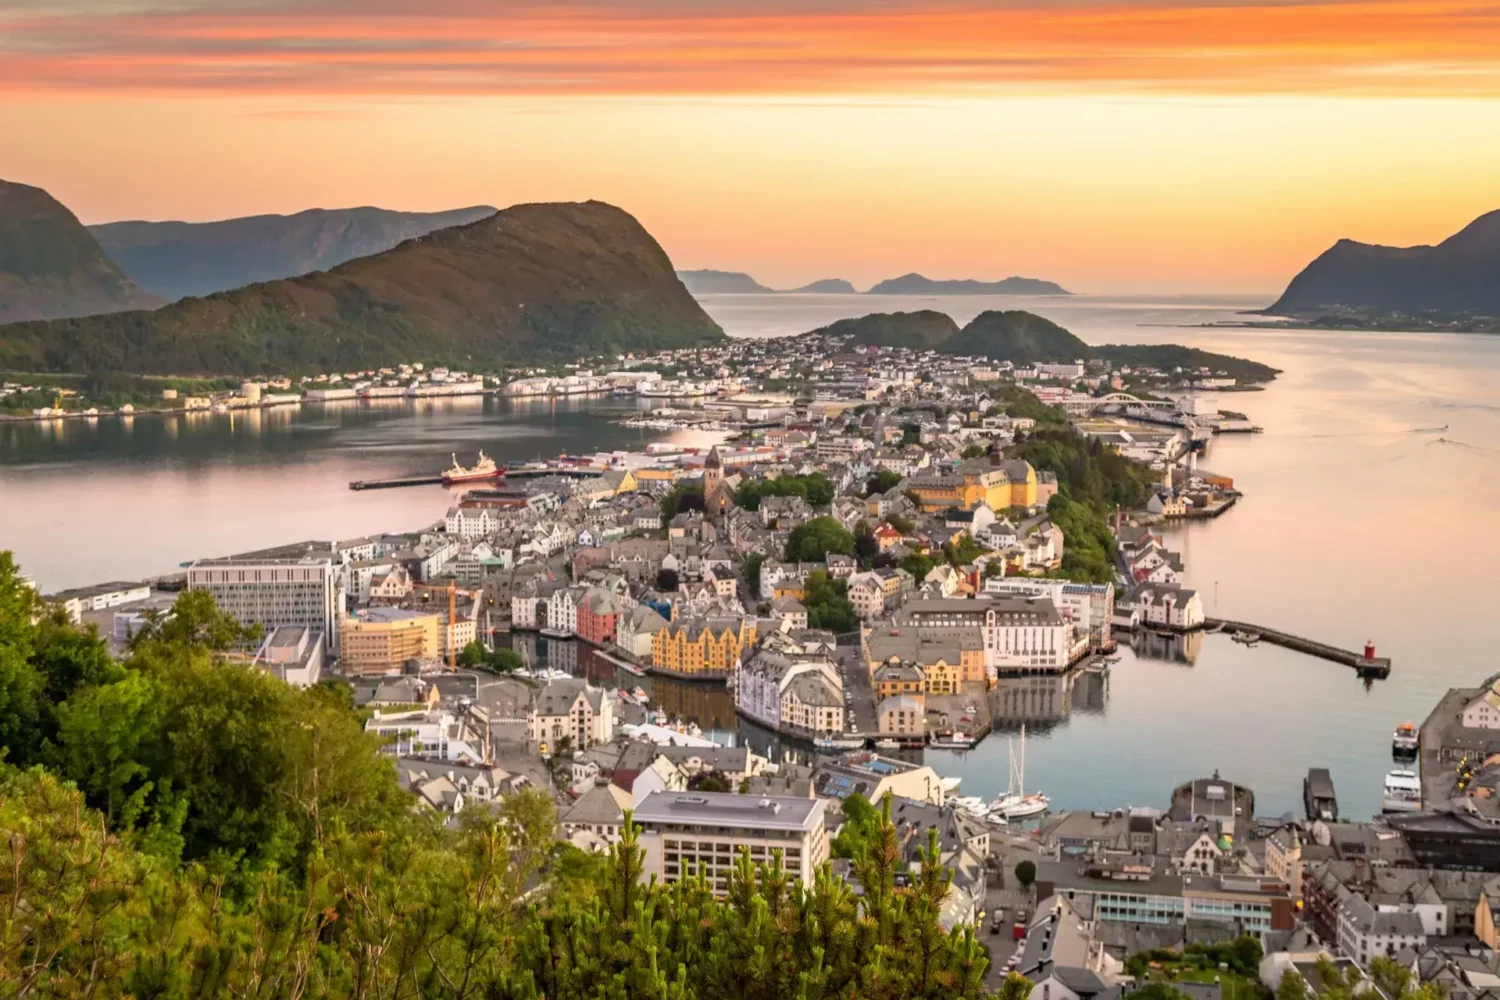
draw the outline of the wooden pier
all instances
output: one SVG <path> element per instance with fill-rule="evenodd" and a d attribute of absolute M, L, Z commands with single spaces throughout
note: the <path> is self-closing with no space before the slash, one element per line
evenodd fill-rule
<path fill-rule="evenodd" d="M 1204 623 L 1206 628 L 1232 633 L 1236 632 L 1257 634 L 1260 640 L 1309 655 L 1340 663 L 1353 668 L 1362 676 L 1384 678 L 1389 676 L 1391 669 L 1391 658 L 1367 656 L 1364 652 L 1349 651 L 1327 644 L 1256 625 L 1237 621 L 1207 618 Z"/>

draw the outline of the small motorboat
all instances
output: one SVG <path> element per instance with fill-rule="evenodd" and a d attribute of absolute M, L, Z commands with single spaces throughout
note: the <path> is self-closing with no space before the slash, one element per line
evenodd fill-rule
<path fill-rule="evenodd" d="M 1404 756 L 1414 756 L 1419 750 L 1419 734 L 1416 726 L 1410 722 L 1402 722 L 1394 731 L 1392 744 L 1393 754 Z"/>

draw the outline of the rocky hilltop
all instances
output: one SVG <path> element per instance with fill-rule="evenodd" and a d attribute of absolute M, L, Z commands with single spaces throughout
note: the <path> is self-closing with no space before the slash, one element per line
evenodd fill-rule
<path fill-rule="evenodd" d="M 948 295 L 1071 295 L 1068 291 L 1051 281 L 1014 276 L 997 281 L 985 281 L 969 279 L 946 280 L 928 278 L 918 273 L 910 273 L 899 277 L 879 282 L 869 290 L 867 294 Z"/>
<path fill-rule="evenodd" d="M 168 299 L 205 295 L 251 284 L 326 270 L 356 258 L 384 252 L 404 241 L 444 228 L 468 224 L 493 215 L 497 210 L 487 205 L 435 213 L 407 213 L 368 207 L 336 210 L 314 209 L 291 215 L 265 215 L 205 223 L 127 221 L 89 227 L 106 254 L 140 287 Z"/>
<path fill-rule="evenodd" d="M 76 372 L 108 370 L 138 373 L 227 374 L 344 370 L 426 359 L 458 365 L 569 359 L 601 352 L 625 352 L 702 345 L 724 336 L 679 281 L 665 252 L 637 221 L 621 209 L 598 202 L 519 205 L 467 226 L 445 229 L 326 271 L 181 301 L 155 311 L 0 327 L 0 368 Z"/>
<path fill-rule="evenodd" d="M 1395 315 L 1422 317 L 1500 316 L 1500 209 L 1479 217 L 1460 232 L 1434 246 L 1390 247 L 1342 239 L 1314 260 L 1294 278 L 1277 302 L 1264 311 L 1270 314 L 1357 324 L 1366 319 L 1375 325 Z"/>
<path fill-rule="evenodd" d="M 927 310 L 913 312 L 879 313 L 839 321 L 809 332 L 813 335 L 848 336 L 854 344 L 878 347 L 898 347 L 985 358 L 1024 366 L 1042 362 L 1065 363 L 1099 360 L 1114 366 L 1148 366 L 1162 370 L 1209 368 L 1245 383 L 1270 381 L 1279 373 L 1277 369 L 1255 362 L 1178 345 L 1089 345 L 1068 330 L 1043 317 L 1021 310 L 985 311 L 961 328 L 945 313 Z"/>
<path fill-rule="evenodd" d="M 75 215 L 43 189 L 0 180 L 0 322 L 67 317 L 159 306 L 162 300 L 141 290 L 111 261 Z"/>
<path fill-rule="evenodd" d="M 932 310 L 871 314 L 861 317 L 841 320 L 811 332 L 818 335 L 851 336 L 854 343 L 869 346 L 943 350 L 958 336 L 960 329 L 954 320 L 945 313 Z"/>

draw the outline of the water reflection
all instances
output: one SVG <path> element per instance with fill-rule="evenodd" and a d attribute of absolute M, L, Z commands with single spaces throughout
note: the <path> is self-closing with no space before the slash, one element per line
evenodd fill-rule
<path fill-rule="evenodd" d="M 1189 666 L 1196 663 L 1203 646 L 1204 636 L 1203 632 L 1181 633 L 1160 633 L 1142 629 L 1128 636 L 1128 643 L 1139 657 L 1178 663 Z"/>

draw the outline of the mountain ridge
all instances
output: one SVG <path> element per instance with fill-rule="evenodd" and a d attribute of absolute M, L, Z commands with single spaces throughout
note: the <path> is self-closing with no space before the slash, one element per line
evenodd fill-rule
<path fill-rule="evenodd" d="M 403 212 L 366 206 L 343 209 L 309 209 L 288 215 L 266 214 L 206 222 L 122 221 L 88 227 L 110 259 L 138 285 L 168 300 L 207 295 L 253 284 L 327 270 L 353 259 L 382 253 L 409 239 L 492 216 L 498 210 L 488 205 L 430 213 Z"/>
<path fill-rule="evenodd" d="M 0 367 L 40 371 L 121 371 L 142 374 L 235 374 L 363 369 L 412 359 L 457 364 L 569 360 L 592 354 L 693 346 L 719 341 L 725 335 L 679 282 L 663 249 L 629 213 L 601 202 L 520 204 L 468 225 L 439 230 L 376 255 L 352 260 L 332 269 L 176 302 L 157 311 L 0 326 Z"/>
<path fill-rule="evenodd" d="M 1302 269 L 1291 281 L 1276 302 L 1262 311 L 1267 314 L 1297 317 L 1364 317 L 1374 319 L 1389 314 L 1500 316 L 1500 209 L 1483 214 L 1439 244 L 1397 247 L 1340 239 Z"/>
<path fill-rule="evenodd" d="M 0 323 L 70 317 L 121 310 L 155 308 L 163 301 L 136 286 L 105 254 L 95 239 L 69 209 L 41 187 L 0 180 Z"/>

